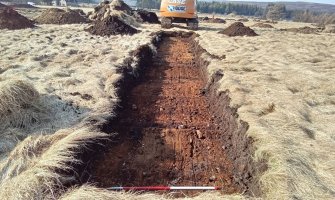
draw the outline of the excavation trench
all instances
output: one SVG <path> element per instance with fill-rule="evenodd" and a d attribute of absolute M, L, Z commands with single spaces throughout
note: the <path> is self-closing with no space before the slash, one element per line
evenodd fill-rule
<path fill-rule="evenodd" d="M 257 188 L 253 176 L 255 171 L 251 158 L 251 139 L 244 135 L 249 125 L 237 120 L 236 110 L 229 108 L 229 97 L 223 92 L 217 93 L 217 82 L 224 75 L 217 73 L 208 79 L 206 68 L 206 62 L 201 61 L 200 56 L 203 52 L 198 46 L 194 40 L 195 35 L 191 33 L 166 32 L 158 34 L 157 53 L 151 62 L 145 62 L 150 60 L 151 53 L 146 53 L 139 57 L 140 62 L 138 78 L 132 77 L 132 81 L 124 82 L 121 105 L 117 112 L 117 117 L 103 129 L 106 131 L 119 134 L 106 145 L 106 149 L 96 156 L 89 169 L 90 181 L 96 183 L 101 187 L 122 186 L 154 186 L 161 185 L 188 186 L 218 186 L 223 188 L 222 192 L 227 194 L 238 193 L 257 194 Z M 148 52 L 147 48 L 141 49 Z M 190 195 L 195 193 L 185 192 Z"/>

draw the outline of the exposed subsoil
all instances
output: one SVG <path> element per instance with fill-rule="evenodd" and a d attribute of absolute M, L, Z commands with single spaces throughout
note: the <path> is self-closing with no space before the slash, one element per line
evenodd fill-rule
<path fill-rule="evenodd" d="M 42 24 L 75 24 L 86 23 L 90 21 L 85 17 L 81 15 L 76 11 L 68 9 L 66 10 L 55 8 L 51 8 L 42 12 L 35 20 L 37 23 Z"/>
<path fill-rule="evenodd" d="M 257 36 L 257 35 L 254 30 L 244 25 L 243 23 L 239 22 L 235 22 L 225 29 L 219 32 L 219 33 L 227 35 L 231 37 L 238 36 Z"/>
<path fill-rule="evenodd" d="M 109 143 L 106 151 L 97 155 L 90 167 L 90 181 L 96 183 L 101 187 L 122 186 L 184 185 L 207 186 L 221 186 L 223 193 L 229 193 L 244 192 L 248 194 L 258 194 L 258 186 L 253 178 L 255 170 L 251 157 L 251 139 L 244 135 L 249 126 L 244 122 L 237 121 L 236 110 L 229 107 L 229 97 L 224 93 L 216 93 L 216 82 L 224 76 L 219 72 L 208 80 L 207 73 L 205 69 L 206 64 L 199 59 L 201 52 L 193 40 L 194 34 L 175 33 L 165 33 L 158 47 L 156 57 L 151 65 L 144 64 L 145 68 L 141 73 L 140 78 L 129 86 L 122 100 L 122 107 L 119 111 L 117 117 L 107 128 L 108 132 L 119 134 Z M 183 192 L 190 195 L 195 193 Z M 147 58 L 138 58 L 145 61 Z"/>
<path fill-rule="evenodd" d="M 109 16 L 102 20 L 100 20 L 94 21 L 93 25 L 91 26 L 84 31 L 87 31 L 91 33 L 91 34 L 103 36 L 118 35 L 126 35 L 124 34 L 132 35 L 139 32 L 138 30 L 127 24 L 121 20 L 116 16 Z"/>
<path fill-rule="evenodd" d="M 29 28 L 33 28 L 35 27 L 32 21 L 21 15 L 16 11 L 9 7 L 5 7 L 5 8 L 0 9 L 0 29 L 7 29 L 12 30 Z"/>

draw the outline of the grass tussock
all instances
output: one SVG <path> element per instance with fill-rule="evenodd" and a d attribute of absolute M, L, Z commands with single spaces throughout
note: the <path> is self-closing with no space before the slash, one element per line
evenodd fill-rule
<path fill-rule="evenodd" d="M 0 121 L 1 119 L 0 131 L 8 127 L 17 128 L 24 128 L 30 126 L 31 124 L 39 122 L 43 118 L 46 116 L 41 105 L 39 101 L 40 96 L 37 90 L 30 83 L 20 80 L 9 80 L 0 82 Z"/>
<path fill-rule="evenodd" d="M 62 192 L 63 186 L 68 180 L 72 180 L 74 177 L 69 177 L 63 173 L 72 171 L 71 165 L 80 161 L 75 158 L 76 153 L 83 149 L 89 143 L 106 137 L 106 134 L 87 128 L 81 128 L 76 130 L 70 129 L 61 130 L 52 135 L 41 136 L 31 136 L 27 138 L 14 149 L 6 160 L 0 164 L 0 173 L 2 174 L 0 182 L 0 196 L 4 199 L 54 199 Z"/>

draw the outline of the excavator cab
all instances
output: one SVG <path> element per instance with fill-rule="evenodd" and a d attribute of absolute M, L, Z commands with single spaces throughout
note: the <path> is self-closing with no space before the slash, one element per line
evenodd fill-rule
<path fill-rule="evenodd" d="M 197 30 L 198 28 L 198 19 L 196 9 L 196 0 L 162 0 L 160 9 L 161 23 L 162 28 L 170 28 L 172 27 L 172 23 L 186 23 L 186 24 L 189 28 L 193 30 Z"/>

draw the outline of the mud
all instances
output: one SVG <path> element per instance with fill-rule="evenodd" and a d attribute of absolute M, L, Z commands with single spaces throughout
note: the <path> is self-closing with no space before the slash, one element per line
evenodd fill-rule
<path fill-rule="evenodd" d="M 51 8 L 42 12 L 35 20 L 37 23 L 42 24 L 75 24 L 86 23 L 90 21 L 85 17 L 81 15 L 76 11 L 68 9 L 65 10 L 56 8 Z"/>
<path fill-rule="evenodd" d="M 33 28 L 35 27 L 32 21 L 21 15 L 16 11 L 9 7 L 4 7 L 0 9 L 0 29 L 6 29 L 13 30 L 29 28 Z"/>
<path fill-rule="evenodd" d="M 240 22 L 236 22 L 234 23 L 225 29 L 219 32 L 219 33 L 227 35 L 231 37 L 238 36 L 257 36 L 257 33 L 256 35 L 255 31 L 248 27 L 244 26 L 244 24 Z"/>
<path fill-rule="evenodd" d="M 89 32 L 94 35 L 106 36 L 115 35 L 124 35 L 129 34 L 127 35 L 132 35 L 139 32 L 138 30 L 127 24 L 121 20 L 116 16 L 109 16 L 102 20 L 100 20 L 94 21 L 93 25 L 86 29 L 84 30 Z"/>
<path fill-rule="evenodd" d="M 124 91 L 121 106 L 116 117 L 103 131 L 119 134 L 106 146 L 107 150 L 95 156 L 95 160 L 88 168 L 90 172 L 90 181 L 102 187 L 119 186 L 180 185 L 210 185 L 223 187 L 222 192 L 227 194 L 244 192 L 248 194 L 257 194 L 257 186 L 254 182 L 253 175 L 255 171 L 251 158 L 251 139 L 244 135 L 249 126 L 244 122 L 237 121 L 236 110 L 229 107 L 229 97 L 224 93 L 217 94 L 216 89 L 218 80 L 222 78 L 222 74 L 218 73 L 208 80 L 206 68 L 207 63 L 199 59 L 202 50 L 194 41 L 195 34 L 171 32 L 173 33 L 163 33 L 158 37 L 163 39 L 158 46 L 157 54 L 150 66 L 150 58 L 139 57 L 140 63 L 139 78 L 135 79 Z M 148 47 L 143 49 L 140 51 L 148 51 Z M 189 195 L 195 194 L 185 192 Z"/>

